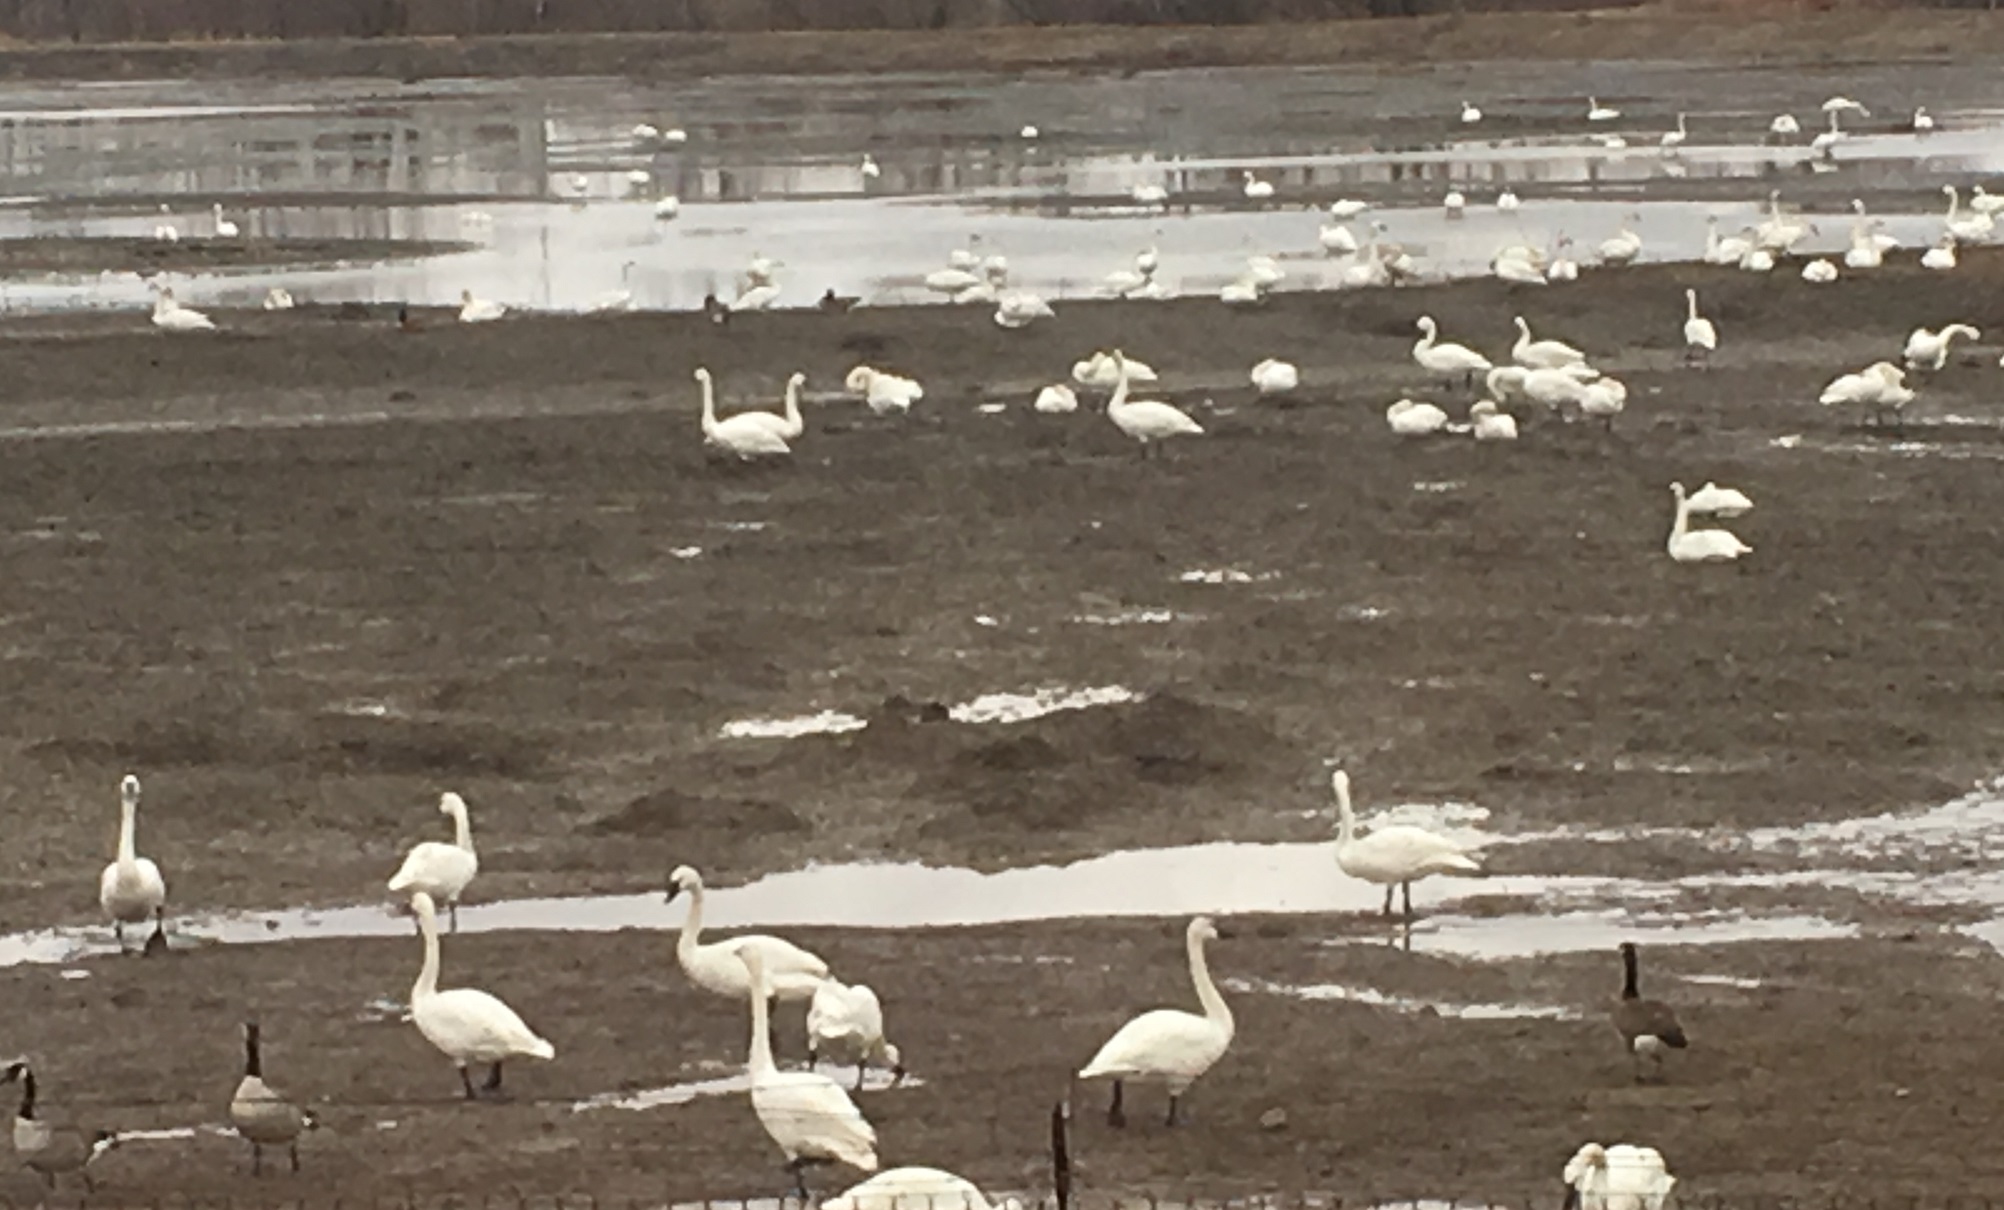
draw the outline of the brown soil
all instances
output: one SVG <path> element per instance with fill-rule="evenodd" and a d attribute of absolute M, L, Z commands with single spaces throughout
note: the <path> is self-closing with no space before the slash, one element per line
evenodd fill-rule
<path fill-rule="evenodd" d="M 341 261 L 375 261 L 432 256 L 466 250 L 472 245 L 443 241 L 352 239 L 184 239 L 176 241 L 115 237 L 44 237 L 0 240 L 0 276 L 94 272 L 158 272 L 330 264 Z"/>
<path fill-rule="evenodd" d="M 1080 27 L 707 34 L 615 34 L 82 46 L 29 44 L 0 55 L 0 77 L 19 79 L 162 78 L 195 74 L 246 78 L 351 76 L 401 78 L 606 75 L 658 81 L 704 75 L 975 71 L 1129 71 L 1179 67 L 1442 63 L 1501 59 L 1567 60 L 1680 59 L 1760 64 L 1847 62 L 1868 55 L 1873 62 L 1984 58 L 2004 51 L 2004 25 L 1987 12 L 1842 6 L 1834 11 L 1804 12 L 1791 7 L 1668 4 L 1580 13 L 1522 12 L 1235 27 Z"/>
<path fill-rule="evenodd" d="M 1996 519 L 2004 513 L 1994 344 L 1926 379 L 1903 446 L 1813 402 L 1832 374 L 1896 352 L 1915 323 L 2004 326 L 2004 255 L 1972 249 L 1951 275 L 1900 265 L 1826 287 L 1694 266 L 1635 268 L 1517 295 L 1493 282 L 1281 298 L 1251 314 L 1209 302 L 1063 304 L 1061 324 L 1003 333 L 979 310 L 931 308 L 741 316 L 720 330 L 694 315 L 529 319 L 409 331 L 320 312 L 221 314 L 217 337 L 165 336 L 131 313 L 11 321 L 0 344 L 0 542 L 7 740 L 0 898 L 7 928 L 89 918 L 122 772 L 148 778 L 141 847 L 168 870 L 179 910 L 370 900 L 411 840 L 438 834 L 437 791 L 466 793 L 484 846 L 476 898 L 654 887 L 683 860 L 724 884 L 777 866 L 883 855 L 994 865 L 1201 839 L 1308 839 L 1326 834 L 1322 758 L 1345 758 L 1365 800 L 1459 797 L 1493 808 L 1495 829 L 1570 820 L 1713 828 L 1843 817 L 1943 800 L 2000 765 Z M 1089 1187 L 1311 1188 L 1413 1194 L 1540 1192 L 1583 1138 L 1644 1137 L 1715 1192 L 1975 1187 L 1991 1170 L 1980 1105 L 2004 1056 L 1987 1042 L 1997 964 L 1924 932 L 1922 940 L 1663 953 L 1658 990 L 1689 1005 L 1698 1046 L 1668 1089 L 1633 1092 L 1603 1022 L 1464 1022 L 1243 994 L 1240 1046 L 1191 1100 L 1199 1121 L 1173 1145 L 1145 1118 L 1119 1139 L 1079 1111 Z M 229 1084 L 237 1015 L 265 1015 L 275 1079 L 333 1105 L 296 1193 L 338 1174 L 344 1193 L 738 1194 L 775 1188 L 776 1158 L 739 1098 L 635 1115 L 450 1105 L 453 1077 L 405 1025 L 357 1020 L 369 999 L 406 988 L 416 948 L 402 940 L 219 950 L 0 977 L 0 1020 L 46 1066 L 48 1100 L 132 1126 L 210 1119 Z M 1003 1188 L 1035 1183 L 1047 1110 L 1074 1067 L 1126 1011 L 1185 996 L 1172 923 L 1096 924 L 810 939 L 885 995 L 924 1088 L 871 1098 L 891 1161 L 944 1164 Z M 448 945 L 449 976 L 502 992 L 559 1043 L 558 1063 L 513 1074 L 525 1096 L 564 1098 L 692 1076 L 740 1054 L 742 1023 L 687 988 L 660 937 L 467 937 Z M 1392 438 L 1382 408 L 1413 390 L 1413 319 L 1501 352 L 1512 312 L 1591 351 L 1633 391 L 1615 432 L 1530 417 L 1516 445 Z M 1594 1005 L 1608 978 L 1604 956 L 1491 966 L 1312 943 L 1344 921 L 1242 921 L 1216 957 L 1221 974 L 1276 981 L 1332 979 L 1420 996 Z M 795 367 L 825 391 L 861 358 L 923 378 L 926 401 L 900 422 L 819 397 L 791 465 L 737 472 L 705 461 L 688 372 L 708 364 L 730 402 L 770 402 Z M 1097 414 L 1034 416 L 1028 396 L 1095 347 L 1151 360 L 1211 431 L 1147 463 Z M 1760 503 L 1733 527 L 1756 551 L 1741 567 L 1677 567 L 1662 553 L 1674 480 L 1732 482 Z M 926 704 L 1049 684 L 1131 684 L 1152 698 L 1006 729 L 944 722 Z M 116 1189 L 205 1198 L 248 1188 L 215 1141 L 128 1146 L 104 1166 Z M 720 741 L 725 720 L 824 708 L 877 717 L 864 732 L 788 742 Z M 1695 283 L 1725 342 L 1710 371 L 1679 364 L 1682 287 Z M 1298 361 L 1308 385 L 1286 405 L 1252 401 L 1244 370 L 1269 354 Z M 1674 982 L 1703 969 L 1770 978 L 1755 992 Z M 1218 586 L 1179 582 L 1184 570 L 1230 566 L 1275 578 Z M 1619 869 L 1621 845 L 1562 854 L 1569 873 Z M 1166 624 L 1083 624 L 1137 606 L 1188 615 Z"/>

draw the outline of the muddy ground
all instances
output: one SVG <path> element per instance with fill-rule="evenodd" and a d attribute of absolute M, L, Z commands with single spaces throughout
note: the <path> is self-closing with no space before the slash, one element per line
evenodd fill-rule
<path fill-rule="evenodd" d="M 0 77 L 24 80 L 155 79 L 188 76 L 251 78 L 349 76 L 417 80 L 442 77 L 624 76 L 643 81 L 679 81 L 703 75 L 855 73 L 861 64 L 875 72 L 1035 71 L 1122 71 L 1219 66 L 1311 66 L 1344 63 L 1458 72 L 1462 63 L 1496 60 L 1735 60 L 1750 66 L 1910 59 L 1936 61 L 1987 58 L 2004 51 L 2004 27 L 1988 12 L 1840 5 L 1831 11 L 1802 11 L 1792 7 L 1679 3 L 1580 13 L 1496 13 L 1243 27 L 1080 27 L 759 33 L 561 35 L 90 46 L 36 44 L 0 48 Z"/>
<path fill-rule="evenodd" d="M 1897 353 L 1910 327 L 1958 319 L 2004 333 L 2004 256 L 1973 249 L 1950 275 L 1899 264 L 1825 287 L 1698 266 L 1644 266 L 1516 294 L 1493 282 L 1279 298 L 1251 313 L 1210 302 L 1063 304 L 1058 323 L 1005 333 L 979 308 L 743 315 L 721 330 L 694 315 L 519 319 L 468 327 L 433 312 L 416 332 L 338 311 L 220 314 L 216 336 L 161 335 L 139 313 L 14 320 L 0 328 L 0 636 L 7 654 L 0 905 L 6 928 L 91 919 L 124 771 L 147 778 L 140 844 L 167 869 L 178 910 L 370 901 L 408 843 L 439 834 L 438 791 L 467 795 L 484 861 L 472 898 L 654 888 L 682 861 L 724 885 L 793 864 L 894 855 L 994 867 L 1146 844 L 1326 836 L 1324 758 L 1348 762 L 1364 803 L 1455 797 L 1490 807 L 1495 832 L 1566 821 L 1731 829 L 1937 804 L 2001 767 L 1998 570 L 2004 377 L 1993 342 L 1925 379 L 1901 441 L 1815 404 L 1831 375 Z M 1467 1022 L 1242 994 L 1242 1043 L 1191 1101 L 1199 1123 L 1173 1143 L 1145 1123 L 1114 1139 L 1081 1108 L 1080 1148 L 1093 1189 L 1324 1189 L 1434 1195 L 1539 1191 L 1585 1136 L 1645 1135 L 1716 1192 L 1966 1190 L 1993 1173 L 1985 1106 L 2004 1054 L 1988 1042 L 1998 962 L 1922 921 L 1863 942 L 1666 952 L 1652 965 L 1704 1040 L 1668 1089 L 1635 1093 L 1603 1022 Z M 50 1106 L 103 1112 L 123 1128 L 215 1117 L 246 1009 L 267 1020 L 274 1078 L 332 1105 L 296 1191 L 367 1194 L 589 1190 L 613 1197 L 773 1192 L 776 1160 L 740 1098 L 638 1114 L 569 1115 L 559 1103 L 461 1109 L 450 1071 L 402 1024 L 358 1020 L 370 999 L 407 990 L 416 943 L 379 940 L 221 950 L 0 976 L 1 1045 L 40 1057 Z M 1188 998 L 1172 921 L 810 938 L 884 992 L 923 1087 L 872 1098 L 890 1160 L 953 1166 L 1000 1188 L 1032 1186 L 1062 1078 L 1128 1010 Z M 467 937 L 447 945 L 448 976 L 502 992 L 559 1043 L 558 1064 L 515 1073 L 524 1099 L 567 1099 L 694 1076 L 741 1055 L 742 1022 L 683 983 L 663 935 Z M 1584 348 L 1633 391 L 1613 433 L 1531 416 L 1515 445 L 1392 438 L 1382 409 L 1406 391 L 1466 406 L 1467 393 L 1423 385 L 1408 355 L 1417 316 L 1503 356 L 1513 313 Z M 1595 1006 L 1609 985 L 1606 955 L 1491 966 L 1312 942 L 1355 922 L 1241 920 L 1216 955 L 1220 976 L 1358 982 L 1413 994 Z M 1210 432 L 1146 463 L 1099 413 L 1035 416 L 1028 397 L 1094 348 L 1118 346 L 1153 363 Z M 705 460 L 690 370 L 713 369 L 729 404 L 773 401 L 791 370 L 810 375 L 809 432 L 790 465 L 736 471 Z M 1678 567 L 1664 556 L 1670 481 L 1740 486 L 1759 506 L 1732 526 L 1756 551 L 1741 567 Z M 1006 729 L 939 721 L 923 706 L 992 691 L 1118 682 L 1151 698 Z M 126 1147 L 104 1169 L 115 1189 L 203 1197 L 247 1188 L 213 1141 Z M 923 378 L 928 397 L 911 418 L 879 421 L 836 392 L 861 359 Z M 718 739 L 726 720 L 826 708 L 873 716 L 869 730 L 789 742 Z M 1631 858 L 1612 846 L 1499 851 L 1499 871 L 1609 873 Z M 1682 288 L 1695 284 L 1723 339 L 1710 370 L 1681 364 Z M 1244 372 L 1266 355 L 1298 361 L 1306 387 L 1286 403 L 1253 401 Z M 1698 971 L 1763 978 L 1755 990 L 1678 983 Z M 1252 583 L 1182 583 L 1183 572 L 1225 567 Z M 1139 608 L 1174 612 L 1168 623 L 1102 624 Z"/>

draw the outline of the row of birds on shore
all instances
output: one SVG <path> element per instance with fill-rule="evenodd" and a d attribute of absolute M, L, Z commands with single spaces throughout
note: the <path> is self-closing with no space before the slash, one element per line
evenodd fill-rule
<path fill-rule="evenodd" d="M 904 1077 L 902 1055 L 885 1037 L 883 1005 L 872 988 L 838 981 L 826 959 L 782 938 L 755 933 L 703 941 L 705 885 L 696 869 L 681 865 L 669 875 L 667 898 L 690 904 L 676 944 L 677 963 L 694 985 L 721 998 L 749 1005 L 751 1026 L 747 1067 L 753 1111 L 785 1159 L 799 1193 L 807 1197 L 806 1170 L 816 1164 L 842 1164 L 870 1173 L 879 1169 L 877 1133 L 843 1085 L 815 1069 L 822 1058 L 855 1063 L 857 1091 L 869 1066 L 890 1067 L 894 1083 Z M 410 1018 L 420 1034 L 455 1065 L 467 1100 L 501 1093 L 503 1064 L 522 1059 L 553 1060 L 557 1050 L 499 998 L 475 988 L 440 989 L 439 905 L 445 905 L 457 930 L 457 904 L 479 872 L 467 805 L 458 794 L 445 793 L 438 809 L 454 823 L 454 839 L 415 845 L 387 886 L 408 899 L 423 943 L 423 961 L 410 994 Z M 1166 1123 L 1179 1124 L 1181 1098 L 1228 1052 L 1236 1033 L 1235 1019 L 1208 970 L 1205 947 L 1220 936 L 1212 919 L 1198 916 L 1185 931 L 1185 953 L 1201 1012 L 1164 1008 L 1141 1013 L 1119 1028 L 1076 1073 L 1078 1080 L 1110 1080 L 1109 1126 L 1124 1127 L 1128 1085 L 1160 1085 L 1167 1094 Z M 1480 875 L 1481 865 L 1462 845 L 1422 827 L 1393 823 L 1359 834 L 1347 771 L 1336 770 L 1330 780 L 1339 819 L 1333 858 L 1342 873 L 1385 888 L 1382 915 L 1392 917 L 1395 891 L 1403 891 L 1405 921 L 1412 921 L 1412 883 L 1437 875 Z M 285 1147 L 293 1170 L 299 1169 L 298 1141 L 318 1120 L 265 1081 L 259 1023 L 244 1024 L 245 1068 L 230 1102 L 229 1120 L 252 1149 L 252 1172 L 261 1173 L 265 1147 Z M 12 1061 L 1 1078 L 24 1085 L 13 1129 L 17 1156 L 53 1188 L 59 1176 L 77 1173 L 90 1183 L 89 1165 L 119 1143 L 119 1135 L 52 1127 L 40 1113 L 34 1068 L 23 1058 Z M 117 856 L 101 878 L 101 900 L 123 947 L 123 925 L 152 918 L 156 937 L 164 936 L 165 882 L 156 863 L 136 853 L 137 777 L 122 780 Z M 1638 994 L 1636 950 L 1622 946 L 1623 988 L 1609 1015 L 1639 1081 L 1662 1077 L 1664 1052 L 1688 1045 L 1673 1009 Z M 937 1169 L 899 1167 L 843 1195 L 854 1197 L 980 1196 L 971 1184 Z M 807 1068 L 782 1071 L 773 1058 L 771 1012 L 785 1003 L 806 1003 Z M 1599 1181 L 1623 1164 L 1605 1155 L 1585 1161 Z M 470 1072 L 478 1064 L 490 1070 L 477 1087 Z"/>

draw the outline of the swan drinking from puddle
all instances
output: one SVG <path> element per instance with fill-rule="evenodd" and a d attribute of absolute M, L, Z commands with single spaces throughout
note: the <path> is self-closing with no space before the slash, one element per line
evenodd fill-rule
<path fill-rule="evenodd" d="M 1451 840 L 1413 825 L 1391 825 L 1375 828 L 1368 836 L 1355 836 L 1356 822 L 1350 794 L 1350 780 L 1346 770 L 1336 770 L 1331 778 L 1340 818 L 1336 850 L 1337 865 L 1346 875 L 1386 886 L 1382 916 L 1391 916 L 1394 889 L 1403 889 L 1405 918 L 1410 921 L 1413 915 L 1410 890 L 1411 882 L 1439 873 L 1479 873 L 1482 867 Z"/>
<path fill-rule="evenodd" d="M 502 1086 L 502 1064 L 513 1058 L 554 1059 L 554 1045 L 534 1033 L 507 1004 L 487 992 L 467 987 L 438 991 L 440 952 L 433 899 L 421 890 L 410 898 L 424 942 L 424 960 L 410 997 L 411 1018 L 423 1037 L 457 1065 L 467 1099 L 479 1098 L 467 1069 L 474 1063 L 490 1064 L 490 1071 L 481 1091 L 498 1095 Z"/>
<path fill-rule="evenodd" d="M 451 843 L 428 841 L 414 846 L 387 885 L 389 891 L 402 895 L 421 890 L 448 907 L 453 932 L 457 929 L 456 911 L 458 900 L 478 872 L 478 859 L 472 840 L 467 805 L 459 794 L 448 792 L 441 795 L 438 810 L 454 821 L 455 838 Z"/>
<path fill-rule="evenodd" d="M 1077 1074 L 1080 1079 L 1111 1077 L 1114 1081 L 1107 1122 L 1114 1127 L 1125 1126 L 1123 1100 L 1125 1082 L 1163 1083 L 1169 1091 L 1167 1125 L 1177 1125 L 1180 1097 L 1227 1052 L 1235 1032 L 1234 1018 L 1209 974 L 1203 946 L 1220 935 L 1209 917 L 1196 917 L 1186 929 L 1186 950 L 1191 976 L 1204 1011 L 1201 1015 L 1174 1009 L 1155 1009 L 1137 1016 L 1121 1027 Z"/>
<path fill-rule="evenodd" d="M 121 810 L 115 860 L 104 868 L 100 881 L 100 906 L 112 922 L 121 950 L 124 946 L 123 925 L 152 919 L 156 922 L 153 937 L 146 945 L 146 952 L 151 953 L 165 946 L 164 917 L 166 885 L 156 862 L 136 854 L 136 816 L 141 790 L 139 778 L 128 774 L 121 782 Z"/>
<path fill-rule="evenodd" d="M 752 1011 L 748 1067 L 751 1102 L 763 1128 L 784 1153 L 802 1199 L 808 1198 L 804 1172 L 809 1164 L 839 1162 L 873 1173 L 878 1168 L 876 1132 L 846 1092 L 830 1078 L 815 1072 L 781 1072 L 771 1053 L 768 998 L 775 994 L 767 976 L 761 948 L 750 945 L 726 960 L 741 968 L 737 981 L 746 987 Z"/>

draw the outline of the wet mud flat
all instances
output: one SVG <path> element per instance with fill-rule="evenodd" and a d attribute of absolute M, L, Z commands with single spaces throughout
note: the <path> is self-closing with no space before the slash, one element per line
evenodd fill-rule
<path fill-rule="evenodd" d="M 1900 265 L 1828 286 L 1691 266 L 1590 273 L 1574 287 L 1514 295 L 1495 282 L 1276 299 L 1248 314 L 1208 301 L 1063 305 L 1056 324 L 1005 333 L 982 310 L 923 308 L 746 316 L 719 330 L 697 315 L 541 318 L 407 330 L 327 312 L 221 314 L 215 337 L 161 335 L 138 313 L 11 321 L 0 344 L 0 530 L 10 837 L 0 875 L 11 927 L 86 918 L 125 771 L 147 778 L 140 834 L 184 911 L 369 901 L 411 841 L 443 833 L 432 804 L 446 787 L 468 797 L 484 855 L 479 897 L 654 888 L 678 860 L 727 880 L 813 861 L 905 857 L 992 868 L 1150 844 L 1327 837 L 1327 759 L 1349 765 L 1365 812 L 1385 801 L 1462 800 L 1491 809 L 1494 830 L 1567 823 L 1723 830 L 1942 804 L 1997 770 L 2000 381 L 1996 345 L 1975 345 L 1922 385 L 1901 440 L 1813 402 L 1829 377 L 1898 351 L 1910 326 L 1959 319 L 2001 331 L 1998 255 L 1972 250 L 1953 274 Z M 1472 396 L 1422 383 L 1409 356 L 1419 314 L 1503 357 L 1515 312 L 1625 378 L 1632 402 L 1611 433 L 1530 415 L 1518 443 L 1393 439 L 1382 411 L 1406 392 L 1465 408 Z M 1034 415 L 1027 399 L 1096 347 L 1151 361 L 1209 432 L 1146 463 L 1091 402 L 1075 416 Z M 735 470 L 705 458 L 691 369 L 715 371 L 728 407 L 775 404 L 787 373 L 809 374 L 808 432 L 790 466 Z M 1758 504 L 1732 527 L 1756 552 L 1739 567 L 1679 567 L 1664 555 L 1672 480 L 1736 485 Z M 926 706 L 1049 686 L 1117 686 L 1143 699 L 1010 725 L 957 723 Z M 920 377 L 928 397 L 908 419 L 877 419 L 832 388 L 863 360 Z M 790 740 L 726 739 L 727 723 L 823 710 L 876 720 L 864 730 Z M 1708 371 L 1684 367 L 1680 331 L 1685 284 L 1696 285 L 1723 341 Z M 1246 368 L 1269 355 L 1298 361 L 1306 385 L 1286 402 L 1254 400 Z M 1589 873 L 1621 861 L 1617 846 L 1579 856 Z"/>
<path fill-rule="evenodd" d="M 1482 965 L 1399 950 L 1373 917 L 1230 919 L 1210 958 L 1237 1021 L 1232 1051 L 1188 1096 L 1186 1125 L 1166 1131 L 1159 1092 L 1132 1090 L 1126 1130 L 1104 1124 L 1105 1088 L 1068 1079 L 1113 1028 L 1147 1006 L 1195 1004 L 1181 958 L 1181 921 L 1085 922 L 911 933 L 786 931 L 880 993 L 913 1078 L 895 1090 L 876 1077 L 858 1101 L 880 1132 L 884 1162 L 938 1164 L 998 1191 L 1048 1191 L 1047 1120 L 1054 1102 L 1073 1098 L 1073 1148 L 1085 1206 L 1143 1193 L 1210 1198 L 1312 1190 L 1356 1200 L 1459 1196 L 1548 1205 L 1562 1163 L 1583 1140 L 1643 1139 L 1666 1153 L 1687 1197 L 1957 1195 L 1998 1176 L 1982 1099 L 2004 1073 L 2004 1051 L 1987 1040 L 2000 980 L 1997 956 L 1920 929 L 1858 941 L 1645 950 L 1645 990 L 1675 1004 L 1692 1039 L 1661 1085 L 1638 1086 L 1604 1013 L 1619 969 L 1611 953 Z M 46 967 L 13 969 L 0 982 L 10 1044 L 36 1058 L 45 1113 L 97 1128 L 195 1131 L 193 1137 L 132 1140 L 97 1165 L 98 1202 L 187 1197 L 377 1204 L 385 1199 L 594 1195 L 606 1204 L 778 1195 L 788 1181 L 742 1090 L 639 1110 L 578 1104 L 678 1084 L 728 1080 L 741 1067 L 748 1034 L 742 1009 L 690 986 L 662 934 L 512 935 L 447 937 L 444 982 L 498 993 L 557 1046 L 556 1062 L 510 1067 L 506 1104 L 465 1104 L 451 1066 L 397 1015 L 420 957 L 415 938 L 240 947 L 88 962 L 79 981 Z M 244 1145 L 216 1130 L 241 1060 L 234 1023 L 253 1012 L 264 1025 L 266 1076 L 324 1119 L 302 1145 L 305 1172 L 250 1178 Z M 1333 984 L 1377 987 L 1411 1002 L 1408 1010 L 1245 989 Z M 1454 1017 L 1422 1006 L 1470 1002 L 1567 1011 L 1567 1019 Z M 801 1009 L 789 1006 L 777 1020 L 781 1062 L 802 1059 Z M 6 1172 L 0 1196 L 37 1195 L 31 1176 Z M 825 1172 L 817 1190 L 856 1179 Z"/>
<path fill-rule="evenodd" d="M 0 61 L 0 77 L 19 79 L 153 79 L 196 74 L 214 78 L 373 76 L 416 80 L 435 77 L 625 76 L 641 80 L 684 79 L 693 74 L 851 74 L 856 72 L 1079 71 L 1377 63 L 1656 59 L 1737 60 L 1758 64 L 1853 61 L 1865 46 L 1875 60 L 1976 58 L 2004 51 L 2004 34 L 1985 13 L 1856 5 L 1815 13 L 1788 7 L 1748 14 L 1664 4 L 1588 12 L 1462 13 L 1433 17 L 1214 27 L 1079 27 L 748 33 L 563 35 L 436 39 L 375 39 L 97 46 L 37 45 L 13 46 Z"/>
<path fill-rule="evenodd" d="M 293 267 L 420 258 L 468 250 L 472 245 L 455 241 L 299 238 L 212 239 L 199 237 L 165 240 L 148 238 L 39 236 L 0 241 L 0 277 L 105 272 L 151 273 L 287 266 Z"/>

